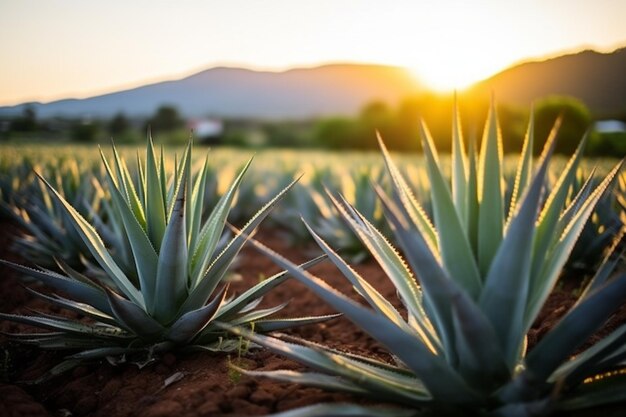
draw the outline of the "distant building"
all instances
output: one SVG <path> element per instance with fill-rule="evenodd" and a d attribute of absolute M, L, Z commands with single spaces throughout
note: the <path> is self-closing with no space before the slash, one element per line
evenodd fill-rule
<path fill-rule="evenodd" d="M 615 133 L 626 132 L 626 123 L 619 120 L 603 120 L 595 122 L 594 127 L 595 130 L 600 133 Z"/>
<path fill-rule="evenodd" d="M 196 118 L 188 121 L 187 126 L 193 132 L 193 136 L 200 142 L 214 143 L 218 143 L 220 140 L 224 131 L 224 125 L 221 119 L 210 118 Z"/>

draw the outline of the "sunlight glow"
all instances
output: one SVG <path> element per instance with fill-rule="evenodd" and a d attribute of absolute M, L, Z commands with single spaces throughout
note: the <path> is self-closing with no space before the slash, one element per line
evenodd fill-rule
<path fill-rule="evenodd" d="M 507 34 L 495 7 L 488 12 L 477 7 L 477 3 L 463 2 L 443 3 L 439 2 L 431 5 L 426 15 L 427 19 L 419 29 L 419 36 L 426 37 L 420 44 L 418 62 L 409 66 L 424 84 L 437 91 L 444 92 L 463 89 L 478 81 L 487 77 L 513 63 L 519 56 L 514 40 Z"/>
<path fill-rule="evenodd" d="M 498 0 L 442 0 L 436 1 L 396 0 L 392 2 L 380 0 L 268 0 L 261 2 L 242 0 L 188 0 L 174 5 L 168 0 L 89 2 L 78 0 L 0 0 L 0 57 L 0 105 L 25 101 L 87 96 L 140 85 L 150 81 L 181 78 L 203 69 L 224 65 L 279 71 L 291 68 L 341 62 L 370 63 L 401 66 L 412 70 L 425 86 L 439 90 L 459 90 L 523 60 L 543 58 L 590 48 L 607 52 L 626 44 L 626 27 L 623 23 L 626 6 L 624 0 L 598 0 L 591 2 L 566 0 L 510 2 Z"/>
<path fill-rule="evenodd" d="M 476 82 L 479 81 L 496 72 L 503 67 L 496 63 L 489 63 L 485 61 L 478 62 L 465 60 L 462 56 L 449 56 L 448 59 L 434 60 L 430 63 L 420 65 L 409 69 L 416 77 L 420 81 L 433 90 L 439 92 L 461 91 L 469 87 Z"/>

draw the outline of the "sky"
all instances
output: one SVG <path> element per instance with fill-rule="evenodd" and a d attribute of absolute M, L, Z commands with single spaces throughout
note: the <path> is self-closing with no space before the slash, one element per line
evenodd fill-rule
<path fill-rule="evenodd" d="M 335 62 L 376 63 L 408 67 L 424 84 L 441 91 L 463 88 L 516 63 L 531 59 L 541 59 L 589 48 L 607 52 L 626 45 L 626 0 L 477 0 L 473 1 L 379 0 L 111 0 L 103 1 L 65 0 L 0 0 L 0 105 L 74 97 L 80 98 L 163 80 L 180 78 L 213 66 L 238 66 L 262 70 L 277 70 Z"/>

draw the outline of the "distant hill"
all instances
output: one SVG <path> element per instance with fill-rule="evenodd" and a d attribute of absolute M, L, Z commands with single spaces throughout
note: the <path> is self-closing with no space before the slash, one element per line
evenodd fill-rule
<path fill-rule="evenodd" d="M 487 96 L 494 92 L 498 102 L 528 106 L 535 99 L 554 94 L 575 96 L 580 99 L 597 115 L 608 115 L 626 111 L 626 47 L 607 54 L 588 50 L 574 54 L 561 56 L 543 61 L 525 63 L 511 67 L 475 85 L 469 92 L 482 96 Z"/>
<path fill-rule="evenodd" d="M 225 117 L 276 119 L 297 119 L 338 114 L 353 115 L 366 103 L 373 100 L 382 100 L 394 105 L 405 97 L 428 91 L 419 85 L 407 70 L 391 66 L 355 64 L 334 64 L 310 68 L 298 68 L 280 72 L 256 71 L 246 69 L 221 67 L 209 69 L 182 79 L 155 83 L 127 90 L 81 99 L 67 99 L 46 103 L 26 103 L 14 106 L 0 107 L 0 116 L 20 114 L 26 104 L 34 106 L 38 117 L 62 116 L 85 117 L 110 117 L 119 111 L 131 116 L 149 116 L 162 104 L 173 104 L 187 117 L 206 115 Z M 626 47 L 607 54 L 589 50 L 542 61 L 522 63 L 507 69 L 473 86 L 462 96 L 488 97 L 494 92 L 498 102 L 528 106 L 533 100 L 554 94 L 575 96 L 582 100 L 596 115 L 611 115 L 626 112 Z"/>
<path fill-rule="evenodd" d="M 168 104 L 176 106 L 180 112 L 189 117 L 208 115 L 227 117 L 282 118 L 303 118 L 334 114 L 353 114 L 368 101 L 380 99 L 394 104 L 406 95 L 419 91 L 419 87 L 409 72 L 397 67 L 374 65 L 337 64 L 310 68 L 301 68 L 280 72 L 255 71 L 246 69 L 220 67 L 206 70 L 182 79 L 157 83 L 126 90 L 83 99 L 68 99 L 45 103 L 31 103 L 39 117 L 62 116 L 110 117 L 119 111 L 131 116 L 146 116 L 152 114 L 159 105 Z M 27 103 L 14 106 L 0 108 L 0 115 L 20 114 Z"/>

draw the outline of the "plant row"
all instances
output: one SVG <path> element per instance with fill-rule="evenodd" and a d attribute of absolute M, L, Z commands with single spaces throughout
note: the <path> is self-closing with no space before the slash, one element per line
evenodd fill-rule
<path fill-rule="evenodd" d="M 0 318 L 41 328 L 45 331 L 9 334 L 17 342 L 67 352 L 66 360 L 50 371 L 54 375 L 91 359 L 147 361 L 169 349 L 223 351 L 237 349 L 239 336 L 308 366 L 312 371 L 243 371 L 248 374 L 362 395 L 393 406 L 367 407 L 350 404 L 322 404 L 287 412 L 284 416 L 404 416 L 425 414 L 531 416 L 625 401 L 626 324 L 590 348 L 574 355 L 578 346 L 597 331 L 626 299 L 626 277 L 623 272 L 622 245 L 625 183 L 620 162 L 599 175 L 594 167 L 586 176 L 582 167 L 584 139 L 570 159 L 560 164 L 552 163 L 558 121 L 537 158 L 532 155 L 535 141 L 532 117 L 518 160 L 505 165 L 496 114 L 492 107 L 480 144 L 464 141 L 458 112 L 454 115 L 451 158 L 441 159 L 425 124 L 421 124 L 423 163 L 398 165 L 379 137 L 384 167 L 343 158 L 339 169 L 317 167 L 300 186 L 298 161 L 264 163 L 247 179 L 252 159 L 235 168 L 234 162 L 212 164 L 209 157 L 195 159 L 191 142 L 180 154 L 169 157 L 149 139 L 143 155 L 100 151 L 100 163 L 67 156 L 54 161 L 1 162 L 2 212 L 20 224 L 25 233 L 16 238 L 16 249 L 31 265 L 1 262 L 57 292 L 28 291 L 56 306 L 79 313 L 86 321 L 45 314 L 0 314 Z M 260 308 L 262 296 L 292 276 L 388 349 L 391 362 L 355 355 L 277 333 L 290 328 L 332 319 L 338 315 L 273 318 L 285 304 Z M 579 301 L 528 353 L 526 336 L 554 287 L 565 274 L 585 278 Z M 229 292 L 228 274 L 245 243 L 251 244 L 285 270 L 238 294 Z M 298 266 L 255 239 L 255 230 L 274 209 L 276 222 L 293 241 L 314 241 L 324 254 Z M 398 310 L 349 265 L 371 256 L 386 273 L 404 308 Z M 355 302 L 306 270 L 322 260 L 330 260 L 352 285 L 364 303 Z"/>

